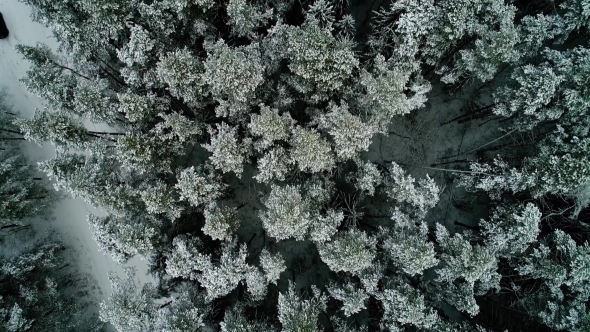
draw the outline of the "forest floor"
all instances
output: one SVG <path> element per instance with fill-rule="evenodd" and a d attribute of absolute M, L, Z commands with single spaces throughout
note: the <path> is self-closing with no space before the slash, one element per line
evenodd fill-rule
<path fill-rule="evenodd" d="M 90 277 L 89 282 L 92 286 L 92 290 L 98 301 L 105 299 L 111 294 L 111 287 L 108 277 L 109 272 L 114 272 L 123 277 L 125 270 L 108 256 L 99 251 L 98 245 L 93 238 L 86 217 L 88 213 L 104 214 L 104 212 L 91 207 L 79 199 L 66 197 L 56 203 L 50 222 L 37 222 L 33 224 L 37 231 L 42 232 L 49 228 L 53 228 L 60 236 L 62 240 L 68 247 L 73 249 L 72 257 L 76 260 L 80 274 Z M 49 29 L 33 21 L 30 17 L 31 9 L 27 6 L 15 0 L 0 0 L 0 9 L 10 32 L 9 38 L 0 40 L 0 87 L 7 93 L 7 102 L 23 117 L 32 117 L 36 108 L 43 108 L 43 103 L 38 97 L 27 92 L 25 86 L 18 80 L 26 75 L 29 65 L 15 50 L 16 44 L 33 45 L 40 41 L 55 50 L 58 46 Z M 34 163 L 51 158 L 55 153 L 54 147 L 48 143 L 41 146 L 24 141 L 24 151 L 30 162 Z M 136 276 L 141 283 L 153 280 L 147 273 L 147 262 L 136 258 L 129 261 L 127 265 L 133 267 L 137 270 Z M 101 125 L 87 124 L 90 130 L 98 131 Z M 48 186 L 52 185 L 47 181 Z"/>
<path fill-rule="evenodd" d="M 459 173 L 469 169 L 469 164 L 483 156 L 477 152 L 482 147 L 494 147 L 511 139 L 508 135 L 502 140 L 496 139 L 503 136 L 502 126 L 495 117 L 488 116 L 472 120 L 468 115 L 479 106 L 469 102 L 472 98 L 471 93 L 473 88 L 458 92 L 452 96 L 442 92 L 443 84 L 438 84 L 428 95 L 428 101 L 424 107 L 413 111 L 408 115 L 395 117 L 389 128 L 389 135 L 376 135 L 365 157 L 375 163 L 386 166 L 392 162 L 399 164 L 418 181 L 427 175 L 434 179 L 441 190 L 438 204 L 428 213 L 426 220 L 432 227 L 434 223 L 440 223 L 453 231 L 462 231 L 476 224 L 482 218 L 488 216 L 487 200 L 486 196 L 467 192 L 457 184 Z M 379 210 L 369 212 L 374 215 L 388 215 L 389 206 L 375 207 Z M 485 105 L 490 104 L 486 97 L 479 97 L 477 101 Z M 495 150 L 490 152 L 495 156 Z"/>

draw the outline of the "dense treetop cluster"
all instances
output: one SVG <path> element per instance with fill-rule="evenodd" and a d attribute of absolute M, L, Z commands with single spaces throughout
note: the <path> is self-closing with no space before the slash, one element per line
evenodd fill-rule
<path fill-rule="evenodd" d="M 503 326 L 490 315 L 501 306 L 528 328 L 573 331 L 589 331 L 590 257 L 588 224 L 584 220 L 590 177 L 590 51 L 589 46 L 590 4 L 589 0 L 407 0 L 363 2 L 343 0 L 63 0 L 20 0 L 34 7 L 34 18 L 52 28 L 62 48 L 56 54 L 44 45 L 18 45 L 18 49 L 32 66 L 22 81 L 30 91 L 44 98 L 48 107 L 17 123 L 25 138 L 36 142 L 53 141 L 58 155 L 39 165 L 58 188 L 108 211 L 107 217 L 87 217 L 100 248 L 121 263 L 136 255 L 147 258 L 159 284 L 137 285 L 133 279 L 113 279 L 114 294 L 101 305 L 101 318 L 122 331 L 337 331 L 493 331 L 505 328 L 517 331 L 525 326 Z M 444 112 L 431 101 L 441 95 L 466 101 L 452 128 L 458 130 L 478 119 L 491 119 L 479 126 L 496 136 L 487 145 L 512 136 L 522 140 L 491 155 L 480 149 L 452 169 L 411 164 L 395 147 L 388 147 L 392 155 L 376 157 L 367 151 L 392 134 L 391 127 L 421 112 Z M 485 206 L 461 228 L 435 210 L 445 192 L 456 186 Z M 421 172 L 411 174 L 408 165 L 452 174 L 449 184 Z M 85 120 L 109 128 L 99 132 L 86 130 Z M 415 143 L 422 138 L 417 132 L 407 139 Z"/>

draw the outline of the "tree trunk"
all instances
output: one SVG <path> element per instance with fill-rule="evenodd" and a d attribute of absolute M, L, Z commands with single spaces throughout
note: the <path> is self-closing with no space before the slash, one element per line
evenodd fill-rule
<path fill-rule="evenodd" d="M 105 73 L 122 86 L 127 86 L 127 84 L 119 79 L 119 77 L 115 76 L 116 75 L 107 70 L 103 68 L 103 72 Z M 111 66 L 99 56 L 94 55 L 93 57 L 97 60 L 104 64 L 105 66 L 114 72 L 116 72 L 119 76 L 120 74 L 120 72 L 116 69 Z"/>
<path fill-rule="evenodd" d="M 170 305 L 173 301 L 170 301 L 160 306 L 159 309 L 162 309 Z"/>
<path fill-rule="evenodd" d="M 93 80 L 73 69 L 66 66 L 60 64 L 52 60 L 51 61 L 52 63 L 59 67 L 63 69 L 68 70 L 77 75 L 89 81 L 91 81 Z"/>
<path fill-rule="evenodd" d="M 126 133 L 108 132 L 104 132 L 88 131 L 88 133 L 98 135 L 114 135 L 125 136 L 126 134 Z"/>
<path fill-rule="evenodd" d="M 454 118 L 443 123 L 441 123 L 441 126 L 457 121 L 459 123 L 461 123 L 475 119 L 487 116 L 492 114 L 490 109 L 497 105 L 496 104 L 496 103 L 490 105 L 481 107 L 468 111 L 468 113 L 460 115 Z M 466 120 L 465 119 L 465 118 L 470 118 Z"/>
<path fill-rule="evenodd" d="M 15 224 L 11 224 L 9 225 L 5 225 L 1 227 L 0 228 L 1 229 L 7 229 L 21 226 L 23 225 Z"/>
<path fill-rule="evenodd" d="M 103 68 L 101 68 L 101 72 L 106 74 L 106 75 L 110 77 L 116 82 L 123 87 L 124 87 L 128 86 L 122 81 L 121 81 L 115 76 L 110 72 L 107 70 Z"/>
<path fill-rule="evenodd" d="M 432 167 L 444 165 L 448 164 L 459 163 L 468 163 L 473 162 L 473 160 L 463 159 L 459 160 L 449 161 L 432 164 L 430 166 Z"/>
<path fill-rule="evenodd" d="M 477 226 L 473 226 L 462 223 L 458 221 L 455 221 L 454 224 L 458 226 L 459 226 L 473 230 L 479 230 L 479 227 Z"/>
<path fill-rule="evenodd" d="M 18 131 L 7 129 L 1 128 L 0 130 L 16 134 L 20 135 L 24 135 L 19 131 Z"/>
<path fill-rule="evenodd" d="M 61 267 L 56 269 L 56 271 L 58 271 L 69 266 L 71 264 L 68 263 L 66 264 L 65 265 Z"/>

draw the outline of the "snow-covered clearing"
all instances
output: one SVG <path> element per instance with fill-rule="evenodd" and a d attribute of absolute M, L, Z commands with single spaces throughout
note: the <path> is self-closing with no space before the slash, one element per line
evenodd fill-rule
<path fill-rule="evenodd" d="M 36 108 L 43 108 L 43 103 L 39 98 L 27 92 L 25 88 L 18 80 L 25 75 L 29 65 L 16 51 L 14 47 L 18 44 L 33 45 L 38 42 L 42 42 L 56 50 L 57 44 L 50 30 L 37 23 L 33 22 L 30 17 L 30 8 L 16 0 L 0 0 L 0 8 L 11 35 L 6 39 L 0 40 L 0 85 L 7 94 L 7 100 L 22 117 L 32 117 Z M 79 199 L 73 199 L 68 197 L 57 203 L 51 225 L 61 235 L 64 242 L 73 249 L 78 258 L 80 272 L 94 277 L 97 285 L 96 294 L 99 300 L 106 298 L 111 292 L 111 286 L 108 277 L 108 272 L 115 272 L 123 276 L 123 268 L 113 261 L 110 257 L 98 251 L 98 246 L 92 237 L 86 218 L 87 213 L 101 214 L 102 212 L 86 204 Z M 47 143 L 41 146 L 24 142 L 26 155 L 32 163 L 51 158 L 55 152 L 53 146 Z M 147 275 L 147 263 L 137 258 L 130 261 L 128 265 L 137 268 L 137 277 L 142 282 L 150 281 L 151 277 Z M 98 126 L 90 124 L 89 129 L 98 131 Z"/>

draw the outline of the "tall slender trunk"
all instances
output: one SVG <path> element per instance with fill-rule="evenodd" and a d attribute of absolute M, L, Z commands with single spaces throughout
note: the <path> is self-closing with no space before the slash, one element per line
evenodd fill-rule
<path fill-rule="evenodd" d="M 126 87 L 127 85 L 126 83 L 120 80 L 115 76 L 113 74 L 106 70 L 103 70 L 103 72 L 107 74 L 109 76 L 120 85 L 123 87 Z"/>
<path fill-rule="evenodd" d="M 0 227 L 0 229 L 7 229 L 17 227 L 19 227 L 23 225 L 15 224 L 11 224 L 9 225 L 5 225 Z"/>
<path fill-rule="evenodd" d="M 96 58 L 106 66 L 114 72 L 119 73 L 120 73 L 119 70 L 116 69 L 111 66 L 108 62 L 104 61 L 101 57 L 97 56 L 94 57 Z"/>
<path fill-rule="evenodd" d="M 457 221 L 455 221 L 454 224 L 458 226 L 459 226 L 473 230 L 479 230 L 479 227 L 477 226 L 468 225 L 464 223 Z"/>
<path fill-rule="evenodd" d="M 160 306 L 159 309 L 165 308 L 166 307 L 170 305 L 173 301 L 170 301 Z"/>
<path fill-rule="evenodd" d="M 19 131 L 11 130 L 10 129 L 0 128 L 1 131 L 4 131 L 20 135 L 24 135 Z"/>
<path fill-rule="evenodd" d="M 125 136 L 126 134 L 126 133 L 108 132 L 102 132 L 92 131 L 88 131 L 88 133 L 96 135 L 114 135 Z"/>
<path fill-rule="evenodd" d="M 441 123 L 441 126 L 457 121 L 460 123 L 466 122 L 475 119 L 491 115 L 491 109 L 497 104 L 495 103 L 490 105 L 470 110 L 468 113 L 460 115 L 452 119 L 445 122 Z"/>
<path fill-rule="evenodd" d="M 127 84 L 119 79 L 119 77 L 112 73 L 108 70 L 105 68 L 100 67 L 104 73 L 105 73 L 122 86 L 127 86 Z M 119 71 L 110 66 L 108 63 L 98 56 L 93 57 L 105 65 L 104 66 L 120 75 Z"/>
<path fill-rule="evenodd" d="M 73 69 L 66 66 L 60 64 L 52 60 L 50 60 L 52 63 L 59 67 L 63 69 L 68 70 L 81 77 L 89 81 L 92 81 L 92 79 L 84 75 Z"/>
<path fill-rule="evenodd" d="M 58 271 L 69 266 L 71 264 L 68 263 L 56 269 L 56 271 Z"/>

